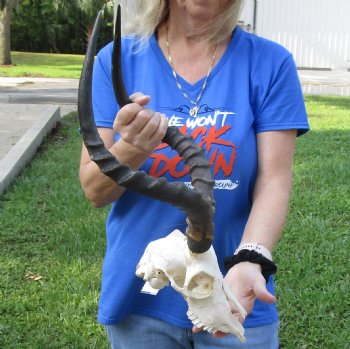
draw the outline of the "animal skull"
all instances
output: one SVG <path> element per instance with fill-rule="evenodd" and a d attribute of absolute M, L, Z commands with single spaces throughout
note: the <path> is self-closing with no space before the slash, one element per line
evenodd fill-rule
<path fill-rule="evenodd" d="M 146 286 L 158 290 L 170 284 L 176 291 L 180 292 L 188 304 L 188 309 L 187 314 L 189 318 L 197 327 L 201 327 L 211 333 L 219 331 L 236 335 L 241 341 L 245 341 L 244 334 L 244 329 L 238 319 L 238 315 L 232 314 L 231 305 L 243 318 L 247 315 L 244 309 L 224 282 L 222 274 L 219 268 L 215 252 L 212 246 L 207 252 L 199 254 L 193 253 L 188 249 L 186 238 L 179 230 L 175 230 L 166 237 L 150 242 L 147 247 L 136 268 L 136 276 L 143 278 L 146 282 Z"/>

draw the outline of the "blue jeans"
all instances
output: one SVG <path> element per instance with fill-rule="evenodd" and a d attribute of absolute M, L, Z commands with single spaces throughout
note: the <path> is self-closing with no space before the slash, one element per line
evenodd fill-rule
<path fill-rule="evenodd" d="M 235 349 L 278 349 L 278 322 L 260 327 L 250 328 L 245 328 L 246 343 L 241 343 L 238 339 L 231 335 L 218 339 L 213 338 L 208 332 L 202 332 L 194 335 L 191 330 L 177 327 L 155 318 L 136 315 L 130 315 L 124 320 L 116 325 L 106 326 L 108 335 L 112 349 L 195 349 L 222 349 L 226 348 Z"/>

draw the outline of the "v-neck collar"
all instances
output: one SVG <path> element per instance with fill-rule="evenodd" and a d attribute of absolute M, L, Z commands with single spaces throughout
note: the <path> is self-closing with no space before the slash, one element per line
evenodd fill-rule
<path fill-rule="evenodd" d="M 242 33 L 242 29 L 237 26 L 234 30 L 231 40 L 223 55 L 222 56 L 211 72 L 209 77 L 208 82 L 216 76 L 220 70 L 234 50 L 237 44 Z M 172 69 L 169 63 L 161 50 L 155 35 L 154 33 L 150 40 L 150 42 L 152 49 L 166 73 L 174 79 Z M 194 92 L 198 89 L 201 89 L 203 84 L 206 77 L 205 76 L 193 84 L 190 83 L 181 76 L 177 74 L 178 81 L 184 89 L 190 92 Z"/>

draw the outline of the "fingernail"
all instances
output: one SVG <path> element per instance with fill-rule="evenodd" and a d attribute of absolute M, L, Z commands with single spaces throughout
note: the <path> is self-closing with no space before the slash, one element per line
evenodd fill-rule
<path fill-rule="evenodd" d="M 141 99 L 148 98 L 151 96 L 147 95 L 141 95 L 143 94 L 136 96 L 135 99 Z"/>

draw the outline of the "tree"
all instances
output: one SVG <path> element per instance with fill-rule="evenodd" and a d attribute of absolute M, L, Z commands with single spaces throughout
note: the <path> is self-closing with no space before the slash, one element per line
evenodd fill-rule
<path fill-rule="evenodd" d="M 11 22 L 11 48 L 18 51 L 68 53 L 81 54 L 85 53 L 87 43 L 97 12 L 102 9 L 104 10 L 104 19 L 101 24 L 98 47 L 100 48 L 112 40 L 113 16 L 111 2 L 107 0 L 33 0 L 20 0 L 19 5 L 14 11 Z"/>
<path fill-rule="evenodd" d="M 52 0 L 21 0 L 19 5 L 14 11 L 11 22 L 11 47 L 17 51 L 40 52 L 69 53 L 79 53 L 83 51 L 85 40 L 85 26 L 82 16 L 81 11 L 74 6 L 71 1 L 67 1 L 66 6 L 58 9 L 55 5 Z"/>
<path fill-rule="evenodd" d="M 84 15 L 87 26 L 87 37 L 89 38 L 92 32 L 94 22 L 97 14 L 99 10 L 103 10 L 106 13 L 112 14 L 113 8 L 113 1 L 109 0 L 97 0 L 93 1 L 89 0 L 68 0 L 73 4 L 74 4 L 76 8 L 80 10 Z M 62 8 L 66 7 L 67 0 L 53 0 L 53 4 L 58 8 Z"/>
<path fill-rule="evenodd" d="M 12 63 L 11 58 L 11 46 L 10 31 L 11 17 L 13 8 L 17 6 L 19 0 L 0 0 L 0 65 L 9 65 Z"/>
<path fill-rule="evenodd" d="M 80 12 L 82 16 L 85 26 L 86 42 L 88 41 L 92 33 L 93 26 L 97 15 L 98 11 L 103 10 L 103 14 L 105 18 L 105 23 L 101 27 L 100 32 L 99 43 L 109 41 L 112 33 L 112 28 L 113 24 L 112 20 L 113 16 L 113 0 L 93 0 L 95 1 L 87 0 L 51 0 L 54 5 L 58 10 L 62 10 L 67 9 L 67 1 L 77 9 L 74 13 Z M 110 32 L 108 36 L 108 39 L 104 37 L 105 32 L 104 27 L 110 26 Z"/>

